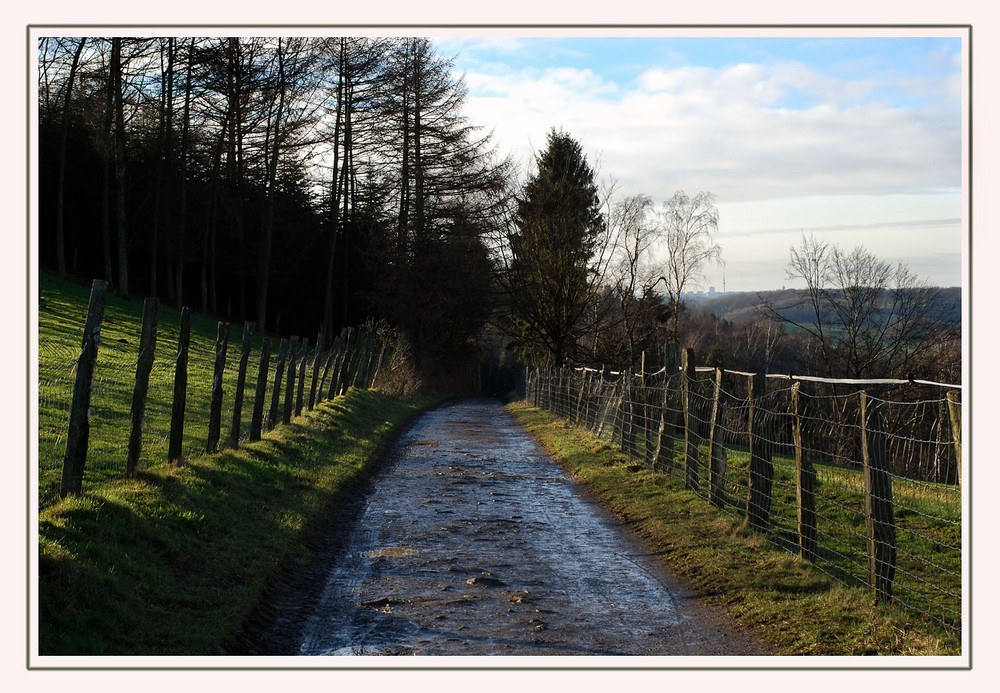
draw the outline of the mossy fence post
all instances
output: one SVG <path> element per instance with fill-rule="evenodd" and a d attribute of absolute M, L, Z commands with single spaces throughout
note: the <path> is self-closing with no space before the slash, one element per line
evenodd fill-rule
<path fill-rule="evenodd" d="M 131 418 L 126 465 L 126 477 L 136 476 L 142 445 L 142 429 L 150 375 L 154 361 L 157 330 L 158 299 L 150 298 L 144 301 L 139 351 L 131 408 Z"/>
<path fill-rule="evenodd" d="M 191 310 L 186 306 L 181 309 L 180 320 L 180 327 L 178 343 L 178 352 L 175 363 L 175 371 L 172 412 L 168 449 L 168 459 L 170 463 L 178 464 L 182 462 L 183 435 L 185 411 L 186 406 L 187 372 L 190 338 Z"/>
<path fill-rule="evenodd" d="M 60 491 L 61 498 L 81 491 L 89 439 L 90 425 L 90 405 L 98 350 L 101 325 L 104 311 L 107 283 L 101 280 L 93 280 L 87 316 L 84 328 L 80 355 L 77 361 L 77 371 L 71 404 Z"/>
<path fill-rule="evenodd" d="M 207 452 L 212 453 L 217 452 L 221 434 L 221 418 L 223 394 L 223 378 L 227 356 L 229 331 L 229 323 L 219 321 L 217 329 L 217 338 L 215 344 L 215 355 L 208 429 Z"/>
<path fill-rule="evenodd" d="M 861 395 L 862 455 L 864 478 L 869 577 L 878 602 L 887 603 L 892 601 L 892 587 L 897 565 L 897 550 L 891 478 L 888 468 L 886 427 L 881 401 L 862 391 Z"/>
<path fill-rule="evenodd" d="M 747 496 L 747 526 L 757 531 L 766 532 L 770 530 L 771 522 L 772 491 L 774 471 L 771 453 L 771 445 L 767 438 L 763 402 L 766 392 L 766 378 L 762 372 L 749 377 L 748 382 L 750 453 L 750 461 Z"/>
<path fill-rule="evenodd" d="M 234 402 L 229 444 L 231 448 L 238 449 L 241 429 L 242 410 L 247 370 L 255 327 L 255 323 L 247 321 L 244 325 L 241 344 L 241 352 Z"/>
<path fill-rule="evenodd" d="M 817 557 L 817 516 L 815 505 L 816 472 L 810 460 L 806 457 L 805 450 L 807 446 L 807 434 L 804 428 L 804 423 L 808 410 L 807 400 L 812 396 L 811 388 L 800 380 L 793 384 L 791 392 L 791 407 L 793 418 L 793 442 L 795 454 L 798 536 L 799 550 L 802 558 L 814 563 Z"/>

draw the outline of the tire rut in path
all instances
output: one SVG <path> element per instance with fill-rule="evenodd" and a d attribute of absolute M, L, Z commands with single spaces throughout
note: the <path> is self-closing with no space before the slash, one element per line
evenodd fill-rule
<path fill-rule="evenodd" d="M 274 619 L 249 649 L 259 654 L 350 655 L 766 655 L 761 640 L 732 626 L 720 613 L 697 602 L 631 534 L 592 501 L 530 437 L 499 403 L 489 400 L 459 400 L 424 413 L 396 440 L 385 468 L 378 474 L 348 535 L 321 552 L 317 564 L 282 595 L 280 588 L 271 607 Z"/>

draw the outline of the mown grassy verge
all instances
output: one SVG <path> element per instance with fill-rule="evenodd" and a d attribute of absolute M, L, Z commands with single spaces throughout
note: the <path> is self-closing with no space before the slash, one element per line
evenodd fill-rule
<path fill-rule="evenodd" d="M 583 430 L 575 428 L 550 414 L 521 402 L 508 405 L 509 409 L 542 445 L 611 510 L 641 534 L 657 554 L 707 602 L 725 606 L 741 626 L 757 629 L 779 655 L 929 655 L 946 656 L 962 654 L 960 643 L 949 631 L 893 607 L 876 605 L 870 591 L 838 583 L 800 559 L 772 546 L 766 536 L 744 529 L 739 519 L 720 512 L 675 480 L 632 463 L 621 452 Z"/>
<path fill-rule="evenodd" d="M 267 587 L 290 562 L 308 563 L 307 540 L 311 532 L 358 488 L 360 483 L 375 467 L 392 435 L 413 415 L 433 402 L 429 399 L 404 401 L 371 391 L 353 391 L 325 403 L 267 434 L 263 440 L 217 454 L 192 458 L 182 467 L 160 466 L 143 470 L 138 479 L 111 480 L 84 487 L 86 493 L 57 502 L 39 512 L 38 634 L 40 655 L 218 655 L 251 617 Z"/>

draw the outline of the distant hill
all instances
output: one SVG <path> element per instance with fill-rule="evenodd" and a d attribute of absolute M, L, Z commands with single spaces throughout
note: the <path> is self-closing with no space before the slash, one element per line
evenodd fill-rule
<path fill-rule="evenodd" d="M 808 307 L 790 308 L 799 301 L 799 290 L 773 290 L 758 292 L 738 292 L 719 294 L 713 297 L 694 302 L 687 302 L 690 311 L 714 314 L 718 318 L 728 320 L 735 323 L 759 320 L 761 316 L 757 307 L 765 301 L 777 306 L 788 306 L 788 318 L 800 322 L 811 322 L 811 312 Z M 962 311 L 961 301 L 962 295 L 961 287 L 942 288 L 939 297 L 940 309 L 948 322 L 961 323 Z"/>

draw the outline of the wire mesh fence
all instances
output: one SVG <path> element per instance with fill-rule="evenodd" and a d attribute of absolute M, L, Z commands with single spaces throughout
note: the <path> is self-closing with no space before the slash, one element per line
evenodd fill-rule
<path fill-rule="evenodd" d="M 332 346 L 310 345 L 307 340 L 275 340 L 258 337 L 247 353 L 244 369 L 240 330 L 232 330 L 225 342 L 225 362 L 216 386 L 216 353 L 218 341 L 195 336 L 187 343 L 183 413 L 179 427 L 176 421 L 175 385 L 181 333 L 179 325 L 159 325 L 142 422 L 140 469 L 169 464 L 171 431 L 176 429 L 180 442 L 180 460 L 210 451 L 210 423 L 213 413 L 213 394 L 218 400 L 218 449 L 238 446 L 265 431 L 353 387 L 370 388 L 379 370 L 389 362 L 390 349 L 372 334 L 346 328 Z M 140 349 L 139 336 L 133 326 L 107 321 L 102 327 L 89 397 L 83 404 L 88 423 L 85 469 L 88 484 L 125 476 Z M 82 354 L 79 334 L 66 333 L 38 340 L 38 501 L 41 508 L 63 495 L 67 450 L 67 434 L 74 401 L 74 388 Z M 252 333 L 252 323 L 243 327 Z M 243 385 L 240 396 L 241 369 Z"/>
<path fill-rule="evenodd" d="M 724 512 L 745 520 L 747 526 L 766 533 L 776 546 L 802 556 L 836 581 L 871 588 L 879 601 L 892 601 L 956 632 L 961 630 L 962 595 L 961 399 L 955 386 L 917 381 L 841 381 L 758 374 L 671 364 L 655 372 L 611 372 L 583 368 L 528 372 L 525 399 L 617 446 L 634 461 L 669 476 Z"/>

